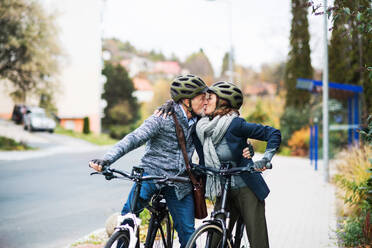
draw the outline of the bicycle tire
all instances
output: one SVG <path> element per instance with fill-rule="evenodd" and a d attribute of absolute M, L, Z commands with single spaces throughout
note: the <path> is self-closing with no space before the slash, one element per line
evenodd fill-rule
<path fill-rule="evenodd" d="M 206 248 L 220 248 L 222 244 L 221 244 L 223 233 L 222 229 L 219 225 L 215 224 L 206 224 L 201 226 L 192 234 L 186 246 L 186 248 L 197 248 L 201 247 Z M 232 246 L 230 240 L 227 240 L 227 246 L 228 248 L 232 248 Z M 210 238 L 211 237 L 213 237 L 215 243 L 217 244 L 212 244 Z"/>
<path fill-rule="evenodd" d="M 109 239 L 104 247 L 105 248 L 127 248 L 129 245 L 130 239 L 129 235 L 127 231 L 116 231 L 118 232 L 114 232 L 112 236 Z"/>
<path fill-rule="evenodd" d="M 168 212 L 160 222 L 161 229 L 158 224 L 150 224 L 148 227 L 152 226 L 153 228 L 152 232 L 150 233 L 149 244 L 148 242 L 148 247 L 161 248 L 171 248 L 173 240 L 172 239 L 172 235 L 171 222 L 170 217 Z M 152 216 L 149 223 L 153 222 L 153 223 L 157 220 L 155 220 L 156 216 Z"/>
<path fill-rule="evenodd" d="M 235 236 L 234 237 L 233 247 L 235 248 L 239 247 L 240 248 L 249 248 L 251 247 L 249 241 L 246 231 L 246 229 L 243 225 L 241 232 L 242 230 L 242 233 L 239 241 L 235 239 L 240 238 Z M 234 232 L 236 236 L 236 233 L 235 227 L 233 231 L 233 234 Z M 235 229 L 235 233 L 234 231 Z"/>

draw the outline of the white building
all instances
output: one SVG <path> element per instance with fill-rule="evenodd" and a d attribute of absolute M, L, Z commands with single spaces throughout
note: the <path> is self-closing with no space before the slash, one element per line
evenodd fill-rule
<path fill-rule="evenodd" d="M 102 5 L 101 0 L 66 0 L 62 1 L 58 0 L 40 0 L 48 11 L 57 11 L 58 15 L 56 21 L 60 29 L 59 36 L 63 54 L 66 55 L 64 62 L 61 66 L 59 79 L 60 85 L 60 89 L 56 97 L 56 103 L 58 110 L 58 115 L 61 119 L 61 125 L 67 128 L 82 131 L 84 117 L 90 117 L 90 130 L 98 134 L 101 130 L 100 119 L 101 114 L 100 101 L 100 96 L 102 88 L 101 77 L 101 17 L 100 13 Z M 14 104 L 8 95 L 8 90 L 0 87 L 0 117 L 7 117 L 9 118 Z"/>

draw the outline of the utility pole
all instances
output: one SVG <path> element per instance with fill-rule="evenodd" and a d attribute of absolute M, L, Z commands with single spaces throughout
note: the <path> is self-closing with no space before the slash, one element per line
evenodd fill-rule
<path fill-rule="evenodd" d="M 323 41 L 324 51 L 323 58 L 324 62 L 323 67 L 323 157 L 324 179 L 325 182 L 329 182 L 329 156 L 328 158 L 329 152 L 329 128 L 328 105 L 328 99 L 329 95 L 328 90 L 328 37 L 328 27 L 327 23 L 328 21 L 327 4 L 327 0 L 324 0 L 324 30 Z"/>

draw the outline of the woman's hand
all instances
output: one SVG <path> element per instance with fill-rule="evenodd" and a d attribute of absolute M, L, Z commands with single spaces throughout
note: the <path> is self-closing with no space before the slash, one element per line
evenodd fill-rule
<path fill-rule="evenodd" d="M 254 162 L 254 169 L 257 171 L 263 172 L 264 171 L 267 169 L 266 166 L 270 161 L 264 157 L 265 158 L 263 158 L 260 160 Z"/>
<path fill-rule="evenodd" d="M 244 158 L 251 159 L 254 155 L 254 149 L 250 141 L 248 139 L 247 142 L 247 147 L 243 149 L 243 153 L 242 154 Z"/>

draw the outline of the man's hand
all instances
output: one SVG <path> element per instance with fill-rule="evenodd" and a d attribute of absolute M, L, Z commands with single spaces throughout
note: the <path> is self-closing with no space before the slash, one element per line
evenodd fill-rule
<path fill-rule="evenodd" d="M 90 167 L 97 171 L 97 172 L 101 172 L 104 168 L 109 166 L 108 162 L 104 160 L 100 159 L 94 159 L 90 161 L 89 162 L 89 167 Z"/>
<path fill-rule="evenodd" d="M 253 157 L 254 155 L 254 149 L 250 141 L 248 139 L 247 141 L 247 147 L 243 149 L 243 154 L 242 152 L 243 157 L 249 159 Z"/>
<path fill-rule="evenodd" d="M 172 100 L 168 100 L 161 106 L 154 111 L 154 115 L 158 116 L 158 117 L 162 115 L 164 119 L 171 115 L 174 111 L 174 101 Z"/>

